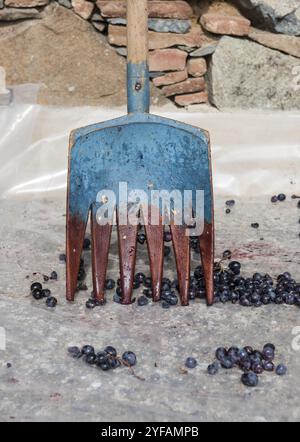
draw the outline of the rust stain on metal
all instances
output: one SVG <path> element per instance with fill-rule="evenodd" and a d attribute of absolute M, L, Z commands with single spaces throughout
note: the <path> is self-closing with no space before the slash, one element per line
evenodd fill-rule
<path fill-rule="evenodd" d="M 105 284 L 107 269 L 110 243 L 112 228 L 111 224 L 101 225 L 97 223 L 96 211 L 95 208 L 92 212 L 91 222 L 92 250 L 93 289 L 95 298 L 101 303 L 103 303 L 105 299 Z"/>
<path fill-rule="evenodd" d="M 214 304 L 214 288 L 213 279 L 214 257 L 214 217 L 212 217 L 212 222 L 210 223 L 204 222 L 204 228 L 203 233 L 199 239 L 200 249 L 202 264 L 206 288 L 206 298 L 208 306 Z"/>
<path fill-rule="evenodd" d="M 145 228 L 147 239 L 148 252 L 149 256 L 150 263 L 150 267 L 152 279 L 153 301 L 159 301 L 161 296 L 161 291 L 163 271 L 164 253 L 164 242 L 163 238 L 164 234 L 164 227 L 162 223 L 162 217 L 158 216 L 159 221 L 159 225 L 151 225 L 150 220 L 151 215 L 153 216 L 154 207 L 151 207 L 151 211 L 149 214 L 149 221 Z"/>
<path fill-rule="evenodd" d="M 84 222 L 78 217 L 71 216 L 69 210 L 67 214 L 66 245 L 66 297 L 68 301 L 74 301 L 75 295 L 77 288 L 77 279 L 80 265 L 80 261 L 83 248 L 83 244 L 86 227 L 86 223 Z"/>
<path fill-rule="evenodd" d="M 119 225 L 119 216 L 117 212 L 117 219 L 118 227 L 117 225 L 118 234 L 119 242 L 118 240 L 119 250 L 120 272 L 120 281 L 122 292 L 122 296 L 121 300 L 122 304 L 132 304 L 132 296 L 134 279 L 136 258 L 137 242 L 137 238 L 138 226 L 126 225 Z M 126 241 L 120 239 L 126 237 Z"/>
<path fill-rule="evenodd" d="M 171 228 L 174 251 L 176 263 L 180 296 L 182 306 L 186 306 L 189 305 L 189 300 L 188 296 L 190 275 L 190 238 L 186 234 L 186 228 L 184 225 L 178 226 L 172 223 L 170 227 Z"/>

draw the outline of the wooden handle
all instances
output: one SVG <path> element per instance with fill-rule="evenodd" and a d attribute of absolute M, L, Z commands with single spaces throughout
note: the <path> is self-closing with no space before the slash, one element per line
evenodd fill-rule
<path fill-rule="evenodd" d="M 136 64 L 143 62 L 147 62 L 148 58 L 148 0 L 127 0 L 127 40 L 128 62 Z"/>

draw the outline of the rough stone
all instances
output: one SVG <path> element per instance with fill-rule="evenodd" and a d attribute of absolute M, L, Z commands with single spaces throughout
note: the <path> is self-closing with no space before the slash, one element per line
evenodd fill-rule
<path fill-rule="evenodd" d="M 124 57 L 127 57 L 127 48 L 125 47 L 115 47 L 116 52 L 120 55 Z M 149 53 L 149 55 L 151 62 L 151 67 L 154 68 L 155 68 L 155 64 L 160 62 L 158 59 L 158 57 L 150 58 L 154 55 L 153 53 L 160 50 L 156 50 Z M 153 71 L 153 70 L 149 72 L 150 77 L 155 77 L 160 76 L 164 74 L 164 72 L 157 71 Z"/>
<path fill-rule="evenodd" d="M 300 7 L 299 0 L 232 0 L 240 9 L 244 15 L 250 19 L 253 25 L 261 29 L 291 35 L 300 35 Z"/>
<path fill-rule="evenodd" d="M 127 48 L 125 47 L 116 47 L 116 49 L 115 47 L 116 51 L 120 56 L 127 57 Z"/>
<path fill-rule="evenodd" d="M 210 32 L 215 34 L 228 35 L 245 36 L 249 34 L 251 24 L 249 20 L 235 16 L 222 15 L 222 14 L 209 13 L 203 15 L 200 21 L 203 28 Z"/>
<path fill-rule="evenodd" d="M 158 87 L 172 84 L 181 82 L 187 79 L 188 76 L 186 68 L 185 70 L 176 72 L 171 72 L 164 75 L 158 77 L 153 80 L 153 84 Z"/>
<path fill-rule="evenodd" d="M 193 57 L 204 57 L 210 55 L 211 55 L 215 52 L 218 43 L 214 43 L 207 46 L 204 46 L 190 53 L 190 56 Z"/>
<path fill-rule="evenodd" d="M 185 69 L 186 65 L 187 54 L 181 50 L 175 49 L 163 49 L 161 50 L 157 50 L 149 52 L 149 63 L 150 71 L 179 71 Z"/>
<path fill-rule="evenodd" d="M 173 57 L 177 57 L 177 55 L 174 49 L 165 49 L 163 50 L 159 50 L 153 51 L 149 53 L 150 63 L 150 70 L 149 74 L 150 78 L 155 78 L 159 76 L 163 76 L 165 72 L 158 70 L 159 71 L 154 71 L 154 69 L 166 66 L 165 61 L 160 57 L 164 57 L 167 55 L 168 57 L 168 54 L 163 54 L 159 55 L 158 52 L 163 51 L 172 51 L 170 56 Z M 115 47 L 116 52 L 117 52 L 120 56 L 127 57 L 127 48 L 125 47 Z M 185 66 L 185 60 L 184 63 L 180 63 L 179 67 Z M 173 63 L 177 61 L 175 59 L 171 62 Z M 166 67 L 170 67 L 170 63 L 169 65 Z M 172 63 L 171 67 L 174 65 Z"/>
<path fill-rule="evenodd" d="M 156 32 L 169 33 L 178 33 L 180 34 L 188 32 L 191 28 L 192 25 L 190 20 L 163 19 L 148 19 L 148 28 Z M 122 25 L 126 26 L 127 22 L 126 18 L 118 17 L 120 18 L 108 18 L 107 20 L 110 24 L 115 25 Z"/>
<path fill-rule="evenodd" d="M 152 79 L 163 76 L 164 74 L 164 72 L 151 72 L 150 70 L 149 74 L 149 78 Z"/>
<path fill-rule="evenodd" d="M 96 29 L 100 32 L 104 32 L 104 31 L 106 28 L 106 24 L 103 22 L 92 21 L 92 23 L 95 29 Z"/>
<path fill-rule="evenodd" d="M 191 105 L 196 104 L 208 103 L 208 96 L 207 92 L 200 92 L 198 93 L 189 94 L 183 95 L 179 95 L 174 98 L 176 104 L 182 107 Z"/>
<path fill-rule="evenodd" d="M 164 86 L 162 89 L 163 94 L 168 97 L 171 96 L 182 94 L 197 92 L 203 91 L 205 88 L 205 81 L 203 77 L 199 77 L 201 78 L 190 78 L 180 83 L 175 84 L 167 86 Z"/>
<path fill-rule="evenodd" d="M 90 18 L 93 12 L 94 8 L 94 4 L 88 1 L 84 0 L 72 0 L 72 5 L 75 13 L 84 19 L 87 20 Z"/>
<path fill-rule="evenodd" d="M 225 0 L 191 0 L 193 3 L 193 9 L 199 19 L 203 14 L 210 13 L 214 13 L 226 15 L 233 16 L 243 17 L 237 6 L 232 4 Z"/>
<path fill-rule="evenodd" d="M 51 0 L 5 0 L 5 5 L 9 7 L 22 8 L 28 8 L 32 7 L 43 6 L 47 5 L 50 1 Z"/>
<path fill-rule="evenodd" d="M 127 21 L 126 18 L 118 17 L 116 18 L 105 18 L 106 21 L 113 25 L 118 25 L 125 26 L 127 25 Z"/>
<path fill-rule="evenodd" d="M 27 19 L 31 19 L 40 18 L 40 14 L 38 10 L 34 8 L 23 9 L 11 8 L 5 8 L 2 10 L 0 10 L 0 20 L 3 21 L 14 21 Z"/>
<path fill-rule="evenodd" d="M 207 64 L 205 59 L 203 58 L 194 58 L 189 60 L 188 61 L 187 66 L 188 74 L 194 77 L 199 77 L 204 75 L 207 71 Z"/>
<path fill-rule="evenodd" d="M 189 19 L 193 17 L 193 11 L 191 7 L 187 2 L 183 1 L 173 0 L 175 1 L 158 1 L 154 0 L 148 2 L 148 9 L 150 18 L 164 18 L 185 19 Z M 114 17 L 116 18 L 121 17 L 126 18 L 126 1 L 108 1 L 98 0 L 97 3 L 103 17 Z"/>
<path fill-rule="evenodd" d="M 98 13 L 96 12 L 92 15 L 91 19 L 92 21 L 103 22 L 106 20 Z"/>
<path fill-rule="evenodd" d="M 195 48 L 193 47 L 187 46 L 177 45 L 179 46 L 175 46 L 179 49 L 183 51 L 184 51 L 189 54 L 195 50 Z"/>
<path fill-rule="evenodd" d="M 263 31 L 253 28 L 251 28 L 249 35 L 250 39 L 270 48 L 275 49 L 293 56 L 300 58 L 300 37 L 293 36 L 280 34 L 276 34 L 265 31 Z"/>
<path fill-rule="evenodd" d="M 103 19 L 112 25 L 116 25 L 125 26 L 127 25 L 127 21 L 126 18 L 118 17 L 114 18 L 105 18 Z M 102 17 L 101 14 L 100 16 Z"/>
<path fill-rule="evenodd" d="M 157 32 L 168 33 L 175 33 L 182 34 L 186 33 L 190 30 L 192 25 L 190 20 L 186 20 L 166 19 L 150 19 L 149 22 L 149 29 Z"/>
<path fill-rule="evenodd" d="M 180 45 L 196 47 L 200 47 L 202 42 L 201 37 L 200 26 L 196 26 L 187 33 L 185 34 L 164 33 L 160 33 L 152 31 L 149 31 L 149 49 L 157 49 L 168 48 L 174 46 Z M 109 25 L 108 37 L 109 43 L 118 46 L 127 46 L 127 39 L 126 28 L 123 26 L 119 26 Z"/>
<path fill-rule="evenodd" d="M 290 109 L 300 109 L 300 89 L 297 83 L 299 79 L 299 59 L 283 54 L 250 41 L 227 37 L 223 37 L 212 57 L 209 70 L 210 102 L 221 110 L 233 108 L 248 109 L 252 108 L 289 110 Z"/>
<path fill-rule="evenodd" d="M 126 103 L 126 62 L 116 54 L 114 50 L 108 45 L 104 36 L 96 32 L 91 24 L 77 16 L 74 12 L 62 7 L 55 2 L 47 6 L 43 13 L 43 19 L 17 24 L 13 24 L 0 28 L 0 65 L 6 69 L 7 79 L 7 84 L 11 86 L 27 83 L 41 84 L 38 96 L 38 103 L 43 104 L 71 106 L 76 105 L 118 106 Z M 159 90 L 152 87 L 152 99 L 165 104 L 165 98 L 161 96 Z"/>
<path fill-rule="evenodd" d="M 71 1 L 69 0 L 58 0 L 59 5 L 63 6 L 69 9 L 73 8 L 72 7 Z"/>

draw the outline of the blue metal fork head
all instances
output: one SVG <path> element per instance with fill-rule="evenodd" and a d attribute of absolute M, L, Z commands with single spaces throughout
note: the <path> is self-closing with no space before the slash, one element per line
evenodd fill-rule
<path fill-rule="evenodd" d="M 90 126 L 74 131 L 71 136 L 69 163 L 69 215 L 81 220 L 85 223 L 92 203 L 96 202 L 96 197 L 99 191 L 106 189 L 114 191 L 118 199 L 119 182 L 128 182 L 128 191 L 135 189 L 143 190 L 149 195 L 149 182 L 152 190 L 166 190 L 170 192 L 175 189 L 180 191 L 189 190 L 203 190 L 205 198 L 204 218 L 206 223 L 211 224 L 213 211 L 209 140 L 207 132 L 201 129 L 175 121 L 143 113 L 135 113 L 118 119 Z"/>

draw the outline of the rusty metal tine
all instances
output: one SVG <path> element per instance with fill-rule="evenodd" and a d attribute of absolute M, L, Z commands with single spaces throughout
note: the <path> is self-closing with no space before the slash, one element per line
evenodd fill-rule
<path fill-rule="evenodd" d="M 214 304 L 214 285 L 213 280 L 214 274 L 213 269 L 214 271 L 214 223 L 212 219 L 212 224 L 204 223 L 204 230 L 202 235 L 200 236 L 199 241 L 202 264 L 203 269 L 206 288 L 206 297 L 208 306 Z"/>
<path fill-rule="evenodd" d="M 145 229 L 147 238 L 147 244 L 150 263 L 150 268 L 152 280 L 153 301 L 160 301 L 163 272 L 164 254 L 164 227 L 162 223 L 162 219 L 163 218 L 159 217 L 159 225 L 150 225 L 150 218 L 148 225 L 145 225 Z"/>
<path fill-rule="evenodd" d="M 122 294 L 122 304 L 130 304 L 131 302 L 133 287 L 135 268 L 136 257 L 137 243 L 137 238 L 138 226 L 130 225 L 120 225 L 119 222 L 118 210 L 117 212 L 117 222 L 118 238 L 119 250 L 120 270 L 120 274 Z"/>
<path fill-rule="evenodd" d="M 97 209 L 93 204 L 92 208 L 91 223 L 92 252 L 92 262 L 93 284 L 94 295 L 97 300 L 102 304 L 105 300 L 105 284 L 108 262 L 109 251 L 111 236 L 112 228 L 112 224 L 99 225 L 97 221 L 96 215 Z"/>
<path fill-rule="evenodd" d="M 190 238 L 186 234 L 186 227 L 183 225 L 176 225 L 172 222 L 170 226 L 171 229 L 174 251 L 176 262 L 177 271 L 179 288 L 180 293 L 181 303 L 184 307 L 189 304 L 188 293 L 189 289 L 190 271 Z"/>
<path fill-rule="evenodd" d="M 77 281 L 80 264 L 81 254 L 82 254 L 83 244 L 86 228 L 86 222 L 82 221 L 82 219 L 78 217 L 70 215 L 69 210 L 67 214 L 66 233 L 66 297 L 68 301 L 74 301 L 75 293 L 77 289 Z"/>

